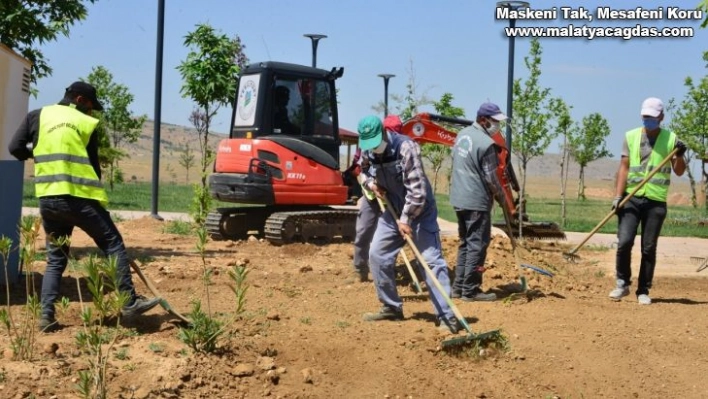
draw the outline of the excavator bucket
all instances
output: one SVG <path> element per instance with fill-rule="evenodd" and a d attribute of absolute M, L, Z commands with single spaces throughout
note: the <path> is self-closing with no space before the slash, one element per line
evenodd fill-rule
<path fill-rule="evenodd" d="M 521 226 L 518 222 L 512 222 L 510 228 L 511 226 L 511 233 L 505 222 L 495 223 L 492 225 L 498 228 L 508 235 L 512 235 L 516 238 L 524 238 L 532 240 L 563 240 L 567 239 L 565 232 L 561 229 L 559 225 L 553 222 L 521 222 Z"/>

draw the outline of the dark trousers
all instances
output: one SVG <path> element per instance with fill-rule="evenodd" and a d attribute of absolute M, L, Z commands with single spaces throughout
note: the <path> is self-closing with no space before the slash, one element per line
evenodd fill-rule
<path fill-rule="evenodd" d="M 43 315 L 53 317 L 55 312 L 55 303 L 59 298 L 61 277 L 66 268 L 70 249 L 68 245 L 62 246 L 55 245 L 52 238 L 58 238 L 64 236 L 71 237 L 74 227 L 78 227 L 87 233 L 106 256 L 115 256 L 117 261 L 119 291 L 130 293 L 130 304 L 136 296 L 130 273 L 129 261 L 122 237 L 110 216 L 109 212 L 96 201 L 92 200 L 68 196 L 58 196 L 56 197 L 43 197 L 39 199 L 39 207 L 43 225 L 47 238 L 46 242 L 47 262 L 46 270 L 42 281 L 41 302 Z"/>
<path fill-rule="evenodd" d="M 355 271 L 362 273 L 369 273 L 369 253 L 370 247 L 376 228 L 378 219 L 381 214 L 381 210 L 377 201 L 369 201 L 364 197 L 359 198 L 359 209 L 356 224 L 356 234 L 354 244 L 354 250 L 353 263 Z"/>
<path fill-rule="evenodd" d="M 667 212 L 666 203 L 643 198 L 632 197 L 618 212 L 619 225 L 618 230 L 618 243 L 616 259 L 616 276 L 618 283 L 628 287 L 631 283 L 631 254 L 638 228 L 641 224 L 641 258 L 636 295 L 648 294 L 651 287 L 656 263 L 656 251 L 659 237 Z"/>
<path fill-rule="evenodd" d="M 471 297 L 480 292 L 483 280 L 482 276 L 488 248 L 491 238 L 491 217 L 490 212 L 463 210 L 457 210 L 459 244 L 457 256 L 457 263 L 455 269 L 455 279 L 452 288 L 453 292 L 459 293 L 464 297 Z"/>

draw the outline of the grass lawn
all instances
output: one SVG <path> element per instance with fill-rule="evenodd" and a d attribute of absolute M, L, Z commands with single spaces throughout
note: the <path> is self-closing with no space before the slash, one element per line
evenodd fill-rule
<path fill-rule="evenodd" d="M 705 209 L 695 209 L 689 206 L 671 205 L 662 232 L 663 236 L 676 236 L 708 238 L 708 228 L 699 225 L 699 221 L 704 221 L 708 218 Z M 567 224 L 562 228 L 567 231 L 590 232 L 610 211 L 610 201 L 588 199 L 584 201 L 569 199 L 566 204 L 567 210 Z M 151 209 L 151 184 L 137 182 L 116 185 L 113 191 L 107 190 L 110 201 L 109 210 L 139 210 L 146 211 Z M 193 196 L 193 186 L 170 183 L 160 185 L 158 197 L 158 210 L 166 212 L 188 212 Z M 557 198 L 532 198 L 527 200 L 527 212 L 531 221 L 551 221 L 561 224 L 561 201 Z M 456 221 L 455 213 L 450 205 L 448 196 L 444 194 L 436 194 L 439 216 L 445 220 Z M 30 182 L 25 182 L 23 190 L 23 207 L 38 207 L 34 192 L 34 185 Z M 617 219 L 613 218 L 599 231 L 603 233 L 617 233 Z M 501 221 L 503 216 L 496 207 L 492 219 Z M 236 205 L 216 201 L 212 204 L 215 207 Z"/>

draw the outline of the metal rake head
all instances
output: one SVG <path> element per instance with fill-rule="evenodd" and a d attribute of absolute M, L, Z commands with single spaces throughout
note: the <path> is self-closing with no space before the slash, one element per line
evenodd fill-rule
<path fill-rule="evenodd" d="M 692 263 L 698 265 L 696 272 L 700 272 L 707 268 L 708 268 L 708 258 L 704 257 L 690 257 Z"/>

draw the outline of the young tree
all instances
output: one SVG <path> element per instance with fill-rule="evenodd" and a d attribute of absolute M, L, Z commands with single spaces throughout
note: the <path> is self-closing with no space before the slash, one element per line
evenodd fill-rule
<path fill-rule="evenodd" d="M 86 3 L 94 4 L 96 0 L 31 1 L 3 0 L 0 6 L 0 15 L 2 19 L 0 26 L 0 42 L 10 48 L 15 50 L 32 63 L 31 81 L 35 84 L 38 79 L 51 75 L 52 70 L 40 49 L 41 45 L 55 40 L 61 35 L 68 37 L 70 28 L 75 22 L 84 20 L 87 15 Z"/>
<path fill-rule="evenodd" d="M 708 25 L 708 0 L 703 0 L 698 4 L 698 9 L 702 10 L 705 16 L 703 21 L 701 25 L 702 28 L 706 28 Z"/>
<path fill-rule="evenodd" d="M 530 52 L 524 59 L 525 66 L 530 71 L 527 80 L 517 79 L 513 84 L 513 102 L 514 120 L 511 121 L 515 134 L 512 141 L 512 151 L 517 155 L 522 174 L 522 178 L 519 196 L 519 204 L 525 204 L 525 189 L 527 178 L 527 167 L 530 160 L 543 154 L 556 134 L 549 129 L 551 115 L 549 111 L 551 96 L 549 88 L 544 88 L 540 86 L 542 48 L 537 38 L 532 38 Z M 526 213 L 522 208 L 521 212 Z"/>
<path fill-rule="evenodd" d="M 437 186 L 438 176 L 445 160 L 450 158 L 451 151 L 451 147 L 439 144 L 422 144 L 421 149 L 422 157 L 430 162 L 434 172 L 433 181 L 433 192 L 437 193 Z M 444 116 L 460 118 L 464 116 L 464 109 L 451 105 L 454 97 L 451 93 L 444 93 L 439 101 L 433 102 L 436 113 Z M 459 129 L 454 126 L 445 126 L 445 128 L 454 131 Z"/>
<path fill-rule="evenodd" d="M 125 85 L 114 82 L 112 74 L 103 66 L 93 67 L 86 80 L 96 88 L 98 97 L 104 108 L 99 117 L 103 126 L 102 132 L 108 139 L 101 141 L 102 146 L 108 144 L 112 150 L 104 150 L 104 163 L 108 172 L 108 180 L 112 191 L 118 175 L 122 175 L 118 164 L 121 159 L 129 155 L 121 149 L 125 144 L 135 143 L 138 139 L 147 116 L 134 116 L 129 109 L 134 100 L 134 96 Z"/>
<path fill-rule="evenodd" d="M 561 205 L 561 224 L 564 228 L 566 224 L 567 209 L 566 207 L 567 191 L 567 186 L 570 157 L 571 152 L 570 139 L 577 134 L 578 127 L 571 118 L 570 111 L 572 107 L 567 105 L 561 98 L 551 100 L 551 110 L 556 122 L 556 132 L 564 137 L 561 150 L 560 173 Z"/>
<path fill-rule="evenodd" d="M 584 171 L 586 167 L 590 162 L 603 158 L 613 156 L 606 148 L 606 139 L 610 132 L 610 128 L 608 122 L 598 113 L 593 113 L 583 118 L 581 128 L 578 135 L 571 136 L 571 154 L 580 167 L 577 198 L 584 200 L 586 199 L 584 192 Z"/>
<path fill-rule="evenodd" d="M 183 83 L 181 90 L 182 96 L 191 98 L 197 105 L 189 119 L 196 129 L 198 134 L 201 154 L 200 162 L 201 172 L 201 186 L 195 186 L 195 199 L 194 220 L 199 225 L 203 225 L 209 211 L 211 200 L 207 188 L 207 172 L 213 156 L 208 144 L 209 132 L 212 119 L 221 107 L 229 104 L 234 100 L 240 72 L 248 60 L 243 51 L 245 47 L 238 36 L 231 38 L 218 32 L 208 24 L 199 24 L 194 31 L 186 34 L 184 44 L 191 49 L 186 58 L 177 68 L 182 75 Z"/>
<path fill-rule="evenodd" d="M 692 152 L 698 155 L 708 154 L 708 74 L 696 82 L 690 76 L 685 79 L 684 84 L 688 91 L 685 97 L 676 110 L 670 126 L 685 143 Z M 704 199 L 706 210 L 708 212 L 708 172 L 706 168 L 708 161 L 704 155 L 701 164 L 701 172 L 703 176 L 704 188 Z M 690 170 L 691 155 L 687 153 L 688 170 L 692 188 L 692 198 L 697 207 L 695 181 Z M 708 50 L 702 55 L 708 69 Z"/>
<path fill-rule="evenodd" d="M 194 166 L 195 162 L 195 156 L 192 150 L 191 151 L 191 147 L 188 142 L 183 148 L 179 155 L 179 163 L 186 171 L 186 176 L 185 181 L 188 185 L 189 181 L 189 170 Z"/>
<path fill-rule="evenodd" d="M 418 113 L 418 109 L 423 106 L 431 104 L 432 102 L 427 95 L 427 89 L 420 94 L 419 85 L 414 65 L 412 58 L 409 62 L 409 68 L 407 69 L 408 79 L 406 86 L 406 95 L 395 94 L 395 93 L 390 94 L 391 100 L 390 104 L 395 104 L 388 109 L 394 109 L 394 113 L 398 115 L 404 121 L 409 118 Z M 385 107 L 384 100 L 371 107 L 375 112 L 383 114 Z"/>

